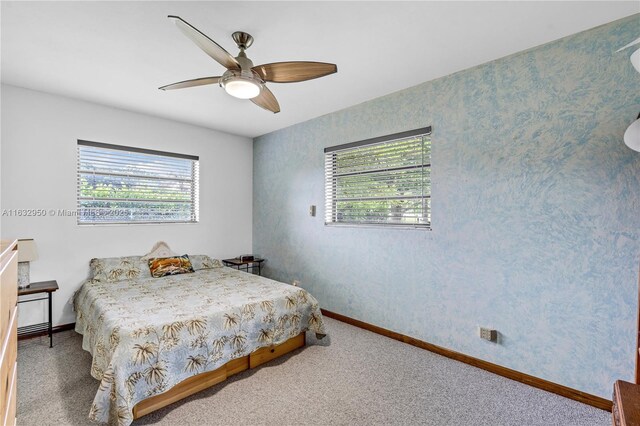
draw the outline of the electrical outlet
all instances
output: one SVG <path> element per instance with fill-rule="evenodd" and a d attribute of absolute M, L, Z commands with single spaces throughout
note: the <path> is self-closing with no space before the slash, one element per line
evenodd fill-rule
<path fill-rule="evenodd" d="M 293 280 L 292 285 L 298 287 L 299 287 L 300 283 L 300 281 L 296 279 L 297 280 Z"/>
<path fill-rule="evenodd" d="M 310 216 L 315 217 L 316 215 L 316 206 L 314 205 L 310 205 L 309 210 L 309 212 Z"/>
<path fill-rule="evenodd" d="M 497 342 L 497 330 L 481 327 L 479 327 L 479 334 L 480 338 L 493 342 Z"/>

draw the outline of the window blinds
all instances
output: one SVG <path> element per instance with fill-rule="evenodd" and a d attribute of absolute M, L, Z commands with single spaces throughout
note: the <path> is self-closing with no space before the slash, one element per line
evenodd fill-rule
<path fill-rule="evenodd" d="M 198 199 L 199 157 L 79 140 L 78 144 L 77 181 L 78 224 L 154 223 L 181 222 L 189 223 L 198 221 Z"/>
<path fill-rule="evenodd" d="M 430 162 L 431 152 L 431 128 L 427 127 L 383 137 L 331 147 L 325 149 L 325 224 L 330 225 L 348 224 L 353 225 L 376 225 L 430 228 L 431 192 Z"/>

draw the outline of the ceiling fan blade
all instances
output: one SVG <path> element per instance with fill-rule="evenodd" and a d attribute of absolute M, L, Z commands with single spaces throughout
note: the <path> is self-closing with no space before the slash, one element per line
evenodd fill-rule
<path fill-rule="evenodd" d="M 212 58 L 228 69 L 240 69 L 240 65 L 234 57 L 223 48 L 204 34 L 178 16 L 171 15 L 167 16 L 174 21 L 179 29 L 200 48 Z"/>
<path fill-rule="evenodd" d="M 267 87 L 263 85 L 261 92 L 257 97 L 250 99 L 253 103 L 261 107 L 274 113 L 280 112 L 280 108 L 277 100 L 271 91 Z"/>
<path fill-rule="evenodd" d="M 185 88 L 219 83 L 221 76 L 217 76 L 213 77 L 207 77 L 188 80 L 183 81 L 159 87 L 160 90 L 169 90 Z"/>
<path fill-rule="evenodd" d="M 337 66 L 334 64 L 317 62 L 296 61 L 292 62 L 282 62 L 259 65 L 252 68 L 265 81 L 280 83 L 298 82 L 322 77 L 337 72 Z"/>

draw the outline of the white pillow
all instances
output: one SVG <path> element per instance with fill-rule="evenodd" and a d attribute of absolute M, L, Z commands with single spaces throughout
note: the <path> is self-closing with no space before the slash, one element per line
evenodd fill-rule
<path fill-rule="evenodd" d="M 166 242 L 160 241 L 153 246 L 150 252 L 143 256 L 141 259 L 145 261 L 150 259 L 157 258 L 163 258 L 179 256 L 171 250 Z"/>

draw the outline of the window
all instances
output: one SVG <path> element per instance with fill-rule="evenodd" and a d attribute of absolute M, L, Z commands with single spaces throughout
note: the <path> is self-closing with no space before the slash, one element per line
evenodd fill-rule
<path fill-rule="evenodd" d="M 151 150 L 78 140 L 77 187 L 77 215 L 79 224 L 184 223 L 194 223 L 198 221 L 198 203 L 199 157 Z"/>
<path fill-rule="evenodd" d="M 376 225 L 423 228 L 430 228 L 430 209 L 431 181 L 430 177 L 431 127 L 420 129 L 332 147 L 325 149 L 325 225 Z"/>

